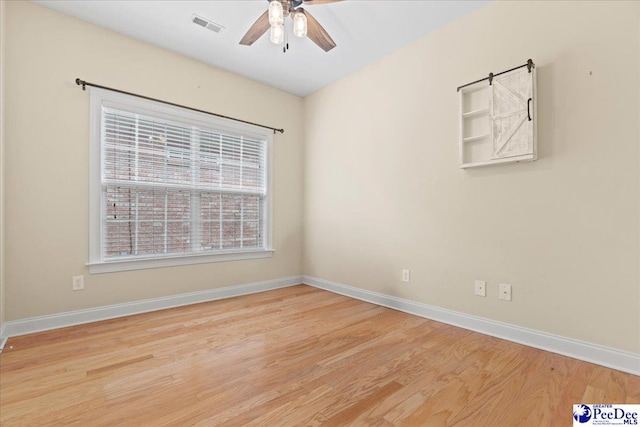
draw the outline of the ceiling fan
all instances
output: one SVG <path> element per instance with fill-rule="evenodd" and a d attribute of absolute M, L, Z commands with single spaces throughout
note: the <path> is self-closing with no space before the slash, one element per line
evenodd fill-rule
<path fill-rule="evenodd" d="M 285 38 L 284 21 L 286 17 L 290 17 L 293 21 L 293 32 L 296 37 L 307 37 L 325 51 L 327 52 L 334 48 L 336 44 L 326 31 L 301 5 L 307 6 L 332 3 L 337 2 L 342 0 L 268 0 L 269 4 L 268 10 L 261 15 L 249 29 L 240 42 L 241 45 L 251 45 L 270 29 L 270 38 L 273 43 L 278 44 L 282 44 Z M 283 51 L 288 50 L 288 43 Z"/>

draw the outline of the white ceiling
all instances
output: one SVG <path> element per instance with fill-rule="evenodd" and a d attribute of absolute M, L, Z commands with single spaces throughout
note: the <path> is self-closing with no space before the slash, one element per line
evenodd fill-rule
<path fill-rule="evenodd" d="M 267 33 L 251 46 L 242 46 L 238 43 L 247 30 L 267 8 L 267 0 L 201 1 L 181 0 L 173 1 L 126 0 L 98 1 L 94 0 L 32 0 L 38 4 L 223 69 L 299 96 L 306 96 L 486 4 L 488 0 L 475 1 L 389 0 L 347 0 L 330 4 L 306 6 L 306 10 L 314 16 L 333 38 L 338 47 L 326 53 L 309 40 L 293 37 L 289 28 L 289 51 L 283 54 L 281 46 L 272 44 Z M 193 13 L 226 27 L 218 34 L 191 23 Z"/>

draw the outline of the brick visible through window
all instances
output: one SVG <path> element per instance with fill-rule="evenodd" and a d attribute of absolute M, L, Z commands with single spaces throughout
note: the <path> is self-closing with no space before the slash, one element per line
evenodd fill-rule
<path fill-rule="evenodd" d="M 169 119 L 163 115 L 143 114 L 135 109 L 107 107 L 103 105 L 101 112 L 100 148 L 101 166 L 101 258 L 106 261 L 110 260 L 171 255 L 213 253 L 266 248 L 265 215 L 267 196 L 267 141 L 254 135 L 245 135 L 183 121 Z"/>

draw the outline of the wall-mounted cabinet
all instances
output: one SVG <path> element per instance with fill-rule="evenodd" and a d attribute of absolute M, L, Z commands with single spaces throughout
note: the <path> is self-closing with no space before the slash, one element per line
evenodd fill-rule
<path fill-rule="evenodd" d="M 536 105 L 535 68 L 519 68 L 492 78 L 491 84 L 486 80 L 460 88 L 460 136 L 459 141 L 460 167 L 465 168 L 491 165 L 495 164 L 535 160 L 537 156 L 536 137 Z"/>

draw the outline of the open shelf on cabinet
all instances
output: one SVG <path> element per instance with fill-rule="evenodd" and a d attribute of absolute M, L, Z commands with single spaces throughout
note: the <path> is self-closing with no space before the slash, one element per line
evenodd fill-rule
<path fill-rule="evenodd" d="M 491 136 L 488 134 L 484 134 L 486 135 L 470 136 L 472 137 L 463 138 L 463 142 L 472 142 L 481 140 L 486 139 L 487 139 Z"/>
<path fill-rule="evenodd" d="M 480 109 L 463 113 L 462 117 L 464 118 L 468 118 L 480 115 L 489 114 L 489 109 L 487 108 L 484 108 Z"/>

